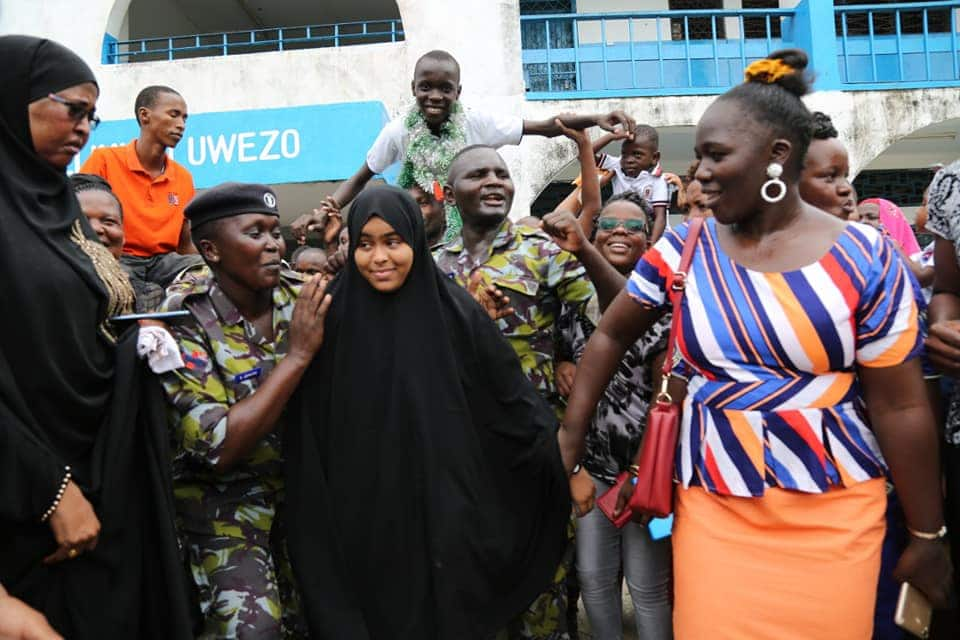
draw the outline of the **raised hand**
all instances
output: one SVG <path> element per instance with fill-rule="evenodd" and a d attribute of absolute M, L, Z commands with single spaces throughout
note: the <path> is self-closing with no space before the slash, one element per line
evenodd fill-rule
<path fill-rule="evenodd" d="M 544 216 L 541 222 L 542 229 L 552 238 L 557 245 L 568 252 L 578 254 L 589 242 L 580 225 L 572 213 L 564 211 L 555 211 Z"/>
<path fill-rule="evenodd" d="M 332 300 L 331 296 L 325 292 L 328 280 L 326 276 L 315 276 L 304 284 L 294 308 L 291 320 L 289 336 L 290 342 L 288 357 L 299 358 L 308 363 L 323 344 L 325 317 Z"/>
<path fill-rule="evenodd" d="M 320 211 L 324 217 L 322 229 L 323 229 L 323 237 L 325 245 L 328 246 L 336 242 L 343 226 L 343 222 L 339 202 L 331 195 L 326 196 L 321 204 Z M 315 214 L 318 211 L 314 210 Z"/>
<path fill-rule="evenodd" d="M 318 208 L 313 209 L 312 213 L 299 216 L 291 225 L 291 230 L 300 245 L 305 244 L 307 236 L 310 232 L 321 230 L 326 244 L 334 243 L 342 227 L 343 222 L 339 204 L 333 196 L 328 195 L 323 200 Z"/>
<path fill-rule="evenodd" d="M 617 133 L 621 130 L 627 133 L 626 137 L 632 139 L 635 133 L 636 127 L 636 122 L 622 110 L 615 110 L 597 118 L 597 125 L 603 129 L 612 133 Z M 619 131 L 618 126 L 622 128 Z"/>

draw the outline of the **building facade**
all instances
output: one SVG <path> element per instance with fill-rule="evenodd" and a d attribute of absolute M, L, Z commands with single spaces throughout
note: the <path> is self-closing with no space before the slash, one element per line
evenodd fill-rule
<path fill-rule="evenodd" d="M 817 91 L 808 98 L 809 107 L 829 112 L 850 152 L 852 167 L 863 185 L 882 190 L 886 182 L 910 175 L 922 183 L 928 166 L 960 157 L 960 1 L 863 3 L 855 0 L 488 0 L 472 3 L 431 0 L 334 0 L 322 3 L 290 0 L 89 0 L 81 5 L 68 0 L 0 0 L 0 33 L 25 33 L 53 38 L 74 49 L 93 66 L 102 89 L 98 110 L 104 120 L 81 159 L 96 145 L 124 143 L 136 135 L 132 104 L 139 89 L 152 83 L 173 86 L 186 98 L 191 114 L 187 134 L 173 154 L 193 172 L 201 189 L 226 180 L 256 180 L 277 186 L 285 222 L 310 208 L 361 165 L 367 148 L 385 122 L 411 105 L 410 81 L 415 60 L 429 49 L 447 49 L 462 63 L 463 102 L 473 107 L 536 119 L 562 112 L 601 112 L 623 108 L 639 121 L 659 128 L 665 169 L 682 172 L 692 159 L 693 127 L 715 96 L 741 80 L 744 65 L 778 48 L 795 45 L 810 52 Z M 518 147 L 504 150 L 518 186 L 513 215 L 524 216 L 548 184 L 573 177 L 574 148 L 567 140 L 528 138 Z M 905 199 L 908 207 L 918 204 L 917 188 L 900 184 Z"/>

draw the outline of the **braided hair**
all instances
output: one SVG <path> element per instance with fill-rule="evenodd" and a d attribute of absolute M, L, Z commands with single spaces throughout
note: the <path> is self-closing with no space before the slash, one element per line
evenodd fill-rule
<path fill-rule="evenodd" d="M 75 194 L 86 191 L 100 191 L 109 194 L 117 203 L 121 219 L 123 216 L 123 211 L 122 204 L 107 181 L 100 176 L 93 174 L 77 173 L 70 176 L 69 180 Z"/>
<path fill-rule="evenodd" d="M 839 135 L 837 129 L 835 128 L 829 115 L 819 111 L 811 113 L 812 126 L 811 124 L 811 137 L 815 140 L 825 140 L 835 138 Z"/>

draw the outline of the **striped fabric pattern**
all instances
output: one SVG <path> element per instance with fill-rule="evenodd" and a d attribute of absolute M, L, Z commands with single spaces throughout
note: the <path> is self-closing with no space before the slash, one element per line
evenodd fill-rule
<path fill-rule="evenodd" d="M 688 276 L 678 350 L 693 372 L 685 402 L 677 459 L 677 474 L 685 487 L 698 486 L 722 495 L 762 496 L 767 486 L 818 493 L 885 475 L 886 465 L 863 411 L 854 367 L 891 367 L 919 354 L 921 348 L 914 280 L 888 242 L 873 227 L 849 224 L 828 252 L 818 261 L 795 271 L 768 273 L 747 269 L 733 261 L 718 245 L 715 220 L 709 218 L 701 233 Z M 658 307 L 667 304 L 666 287 L 678 263 L 688 229 L 686 225 L 668 231 L 640 260 L 627 285 L 629 295 L 641 304 Z"/>

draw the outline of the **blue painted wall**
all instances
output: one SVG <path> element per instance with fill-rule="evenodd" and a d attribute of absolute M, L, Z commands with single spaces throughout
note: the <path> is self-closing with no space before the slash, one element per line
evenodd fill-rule
<path fill-rule="evenodd" d="M 364 161 L 368 149 L 388 119 L 384 104 L 372 101 L 273 109 L 190 114 L 185 136 L 172 152 L 174 159 L 191 171 L 197 188 L 206 188 L 226 181 L 257 182 L 271 184 L 343 180 L 352 175 Z M 139 131 L 135 119 L 115 121 L 104 121 L 93 134 L 90 141 L 72 165 L 71 170 L 76 172 L 96 147 L 125 145 L 138 136 Z"/>

